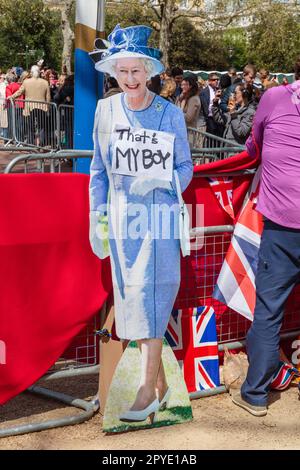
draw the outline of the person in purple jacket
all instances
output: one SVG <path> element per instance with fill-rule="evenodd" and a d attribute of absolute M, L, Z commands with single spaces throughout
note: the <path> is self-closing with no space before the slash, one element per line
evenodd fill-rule
<path fill-rule="evenodd" d="M 263 96 L 258 107 L 254 122 L 252 136 L 247 140 L 246 145 L 249 155 L 254 158 L 258 150 L 261 154 L 262 170 L 257 210 L 264 215 L 264 228 L 261 241 L 256 279 L 256 290 L 257 296 L 253 322 L 247 336 L 247 349 L 249 364 L 248 374 L 240 392 L 232 396 L 232 401 L 257 417 L 267 415 L 267 403 L 269 387 L 279 364 L 279 347 L 280 333 L 286 300 L 296 284 L 300 281 L 300 56 L 295 67 L 295 82 L 290 85 L 271 88 Z"/>

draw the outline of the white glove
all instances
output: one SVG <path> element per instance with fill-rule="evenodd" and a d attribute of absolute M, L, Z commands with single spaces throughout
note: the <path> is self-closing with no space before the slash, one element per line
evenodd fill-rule
<path fill-rule="evenodd" d="M 90 217 L 89 238 L 92 250 L 96 256 L 101 259 L 105 259 L 109 254 L 109 244 L 108 221 L 108 215 L 102 215 L 97 211 L 90 211 Z"/>

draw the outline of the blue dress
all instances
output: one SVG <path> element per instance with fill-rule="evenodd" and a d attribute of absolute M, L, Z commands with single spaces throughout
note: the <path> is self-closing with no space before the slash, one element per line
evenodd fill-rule
<path fill-rule="evenodd" d="M 122 339 L 133 340 L 155 338 L 163 338 L 178 291 L 180 283 L 180 243 L 178 237 L 178 201 L 174 179 L 172 183 L 152 178 L 125 176 L 112 173 L 112 150 L 115 138 L 113 130 L 117 124 L 167 132 L 175 135 L 173 168 L 177 170 L 182 192 L 186 189 L 192 178 L 193 168 L 184 117 L 182 111 L 171 103 L 156 95 L 148 108 L 140 111 L 132 111 L 127 108 L 122 93 L 98 102 L 95 118 L 94 135 L 94 156 L 91 166 L 90 191 L 90 206 L 91 214 L 101 214 L 108 210 L 110 256 L 113 282 L 116 326 L 117 335 Z"/>

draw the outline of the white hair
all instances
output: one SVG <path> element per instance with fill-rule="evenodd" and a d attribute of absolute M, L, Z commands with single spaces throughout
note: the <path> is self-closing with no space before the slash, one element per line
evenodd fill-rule
<path fill-rule="evenodd" d="M 145 68 L 147 75 L 147 80 L 156 75 L 156 73 L 155 68 L 151 59 L 145 58 L 138 58 L 143 64 Z M 117 74 L 116 67 L 118 59 L 112 59 L 107 62 L 107 63 L 105 67 L 105 72 L 107 73 L 111 76 L 115 78 L 117 78 Z"/>
<path fill-rule="evenodd" d="M 31 68 L 31 73 L 32 77 L 37 78 L 39 78 L 40 74 L 40 70 L 38 66 L 37 65 L 33 65 Z"/>

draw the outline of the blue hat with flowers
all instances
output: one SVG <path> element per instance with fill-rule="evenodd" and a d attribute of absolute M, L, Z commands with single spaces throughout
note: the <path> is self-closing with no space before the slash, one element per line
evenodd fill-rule
<path fill-rule="evenodd" d="M 95 63 L 95 67 L 99 72 L 110 73 L 111 69 L 111 61 L 113 60 L 127 58 L 145 58 L 152 61 L 153 67 L 153 75 L 159 74 L 164 70 L 164 66 L 159 60 L 162 55 L 159 49 L 148 47 L 148 40 L 153 30 L 150 27 L 141 25 L 123 28 L 118 24 L 110 34 L 108 37 L 108 41 L 101 39 L 96 39 L 95 44 L 95 49 L 89 54 Z"/>

